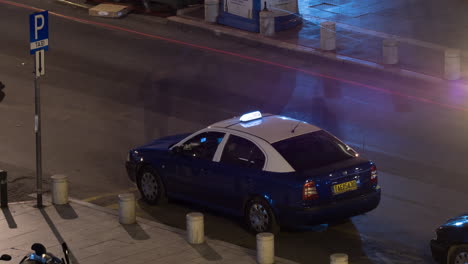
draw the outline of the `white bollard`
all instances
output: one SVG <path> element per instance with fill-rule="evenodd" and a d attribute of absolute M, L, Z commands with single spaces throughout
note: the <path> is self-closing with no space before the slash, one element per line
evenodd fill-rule
<path fill-rule="evenodd" d="M 445 51 L 445 61 L 444 74 L 444 78 L 447 80 L 456 80 L 460 78 L 461 76 L 461 51 L 457 49 L 448 49 L 446 50 Z"/>
<path fill-rule="evenodd" d="M 394 39 L 384 39 L 383 42 L 383 63 L 386 64 L 397 64 L 399 59 L 398 56 L 398 41 Z"/>
<path fill-rule="evenodd" d="M 257 259 L 257 263 L 262 264 L 270 264 L 274 263 L 275 254 L 274 251 L 274 234 L 265 232 L 264 233 L 260 233 L 256 235 Z"/>
<path fill-rule="evenodd" d="M 119 201 L 119 222 L 122 224 L 134 224 L 136 221 L 136 203 L 134 194 L 130 193 L 126 193 L 124 194 L 120 194 L 118 195 Z"/>
<path fill-rule="evenodd" d="M 204 218 L 202 213 L 194 212 L 186 215 L 186 221 L 187 239 L 190 244 L 200 244 L 204 243 Z"/>
<path fill-rule="evenodd" d="M 51 175 L 52 183 L 52 203 L 58 205 L 63 205 L 68 203 L 68 187 L 67 176 L 65 175 L 53 175 L 52 177 Z"/>
<path fill-rule="evenodd" d="M 265 36 L 273 36 L 275 33 L 275 16 L 274 12 L 270 11 L 260 11 L 260 25 L 259 23 L 260 30 L 260 34 L 264 35 Z"/>
<path fill-rule="evenodd" d="M 326 22 L 322 22 L 320 25 L 320 43 L 321 49 L 329 51 L 336 50 L 336 27 L 335 22 L 332 22 L 328 21 Z"/>
<path fill-rule="evenodd" d="M 217 18 L 219 14 L 219 0 L 206 0 L 204 1 L 205 13 L 205 20 L 206 22 L 215 23 L 217 22 Z"/>
<path fill-rule="evenodd" d="M 330 256 L 330 264 L 348 264 L 348 255 L 343 253 L 335 253 Z"/>

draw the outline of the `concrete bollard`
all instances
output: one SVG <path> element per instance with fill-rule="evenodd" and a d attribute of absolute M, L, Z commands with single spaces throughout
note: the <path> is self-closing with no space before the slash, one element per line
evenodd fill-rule
<path fill-rule="evenodd" d="M 275 33 L 275 16 L 274 12 L 270 11 L 260 11 L 260 34 L 264 35 L 265 36 L 273 36 Z"/>
<path fill-rule="evenodd" d="M 348 255 L 343 253 L 335 253 L 330 256 L 330 263 L 333 264 L 348 264 Z"/>
<path fill-rule="evenodd" d="M 206 0 L 204 1 L 205 15 L 205 20 L 206 22 L 215 23 L 217 22 L 217 18 L 219 14 L 219 0 Z"/>
<path fill-rule="evenodd" d="M 257 263 L 262 264 L 270 264 L 274 263 L 275 254 L 274 251 L 274 234 L 265 232 L 264 233 L 260 233 L 256 235 L 257 259 Z"/>
<path fill-rule="evenodd" d="M 53 175 L 52 177 L 51 175 L 52 183 L 52 203 L 56 205 L 63 205 L 68 203 L 68 185 L 67 176 L 65 175 Z"/>
<path fill-rule="evenodd" d="M 204 241 L 204 218 L 202 213 L 194 212 L 186 215 L 186 221 L 187 239 L 190 244 L 202 244 Z"/>
<path fill-rule="evenodd" d="M 383 42 L 383 63 L 386 64 L 397 64 L 399 60 L 398 53 L 398 41 L 394 39 L 384 39 Z"/>
<path fill-rule="evenodd" d="M 321 49 L 329 51 L 336 50 L 336 26 L 335 22 L 332 22 L 328 21 L 326 22 L 322 22 L 320 25 L 320 43 Z"/>
<path fill-rule="evenodd" d="M 457 49 L 448 49 L 446 50 L 445 51 L 445 61 L 444 74 L 444 78 L 447 80 L 456 80 L 460 78 L 461 76 L 461 51 Z"/>
<path fill-rule="evenodd" d="M 120 194 L 118 195 L 119 201 L 119 222 L 122 224 L 134 224 L 136 221 L 136 203 L 134 194 L 130 193 L 126 193 L 124 194 Z"/>

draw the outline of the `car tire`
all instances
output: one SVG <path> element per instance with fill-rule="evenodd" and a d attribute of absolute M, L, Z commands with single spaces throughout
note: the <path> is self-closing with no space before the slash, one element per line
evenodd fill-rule
<path fill-rule="evenodd" d="M 266 200 L 257 197 L 252 199 L 248 201 L 245 207 L 244 218 L 245 223 L 248 230 L 253 233 L 256 234 L 264 232 L 268 232 L 276 234 L 279 233 L 279 226 L 277 222 L 276 218 L 269 204 Z"/>
<path fill-rule="evenodd" d="M 451 251 L 448 261 L 449 264 L 463 264 L 468 262 L 468 245 L 460 245 L 462 246 L 457 246 L 455 250 Z"/>
<path fill-rule="evenodd" d="M 154 169 L 147 166 L 142 169 L 137 178 L 138 182 L 137 181 L 138 188 L 143 199 L 146 202 L 153 205 L 159 204 L 163 204 L 167 202 L 167 199 L 165 187 L 161 179 Z"/>

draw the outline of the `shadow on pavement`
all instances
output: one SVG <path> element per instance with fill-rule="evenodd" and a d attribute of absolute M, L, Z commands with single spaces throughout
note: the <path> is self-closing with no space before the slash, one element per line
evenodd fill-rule
<path fill-rule="evenodd" d="M 2 208 L 2 211 L 4 215 L 10 229 L 18 228 L 17 227 L 17 225 L 13 217 L 9 208 Z"/>
<path fill-rule="evenodd" d="M 203 258 L 209 261 L 217 261 L 222 260 L 222 256 L 217 253 L 212 247 L 205 242 L 206 243 L 196 245 L 190 244 Z"/>
<path fill-rule="evenodd" d="M 330 254 L 337 253 L 344 253 L 348 254 L 350 262 L 358 264 L 367 264 L 374 263 L 367 256 L 363 248 L 364 247 L 360 235 L 352 221 L 343 221 L 328 225 L 326 224 L 292 230 L 282 229 L 279 235 L 275 235 L 275 248 L 276 256 L 284 258 L 301 263 L 330 263 Z M 180 201 L 173 201 L 165 205 L 151 206 L 147 204 L 142 200 L 138 200 L 138 204 L 142 211 L 142 216 L 156 221 L 165 224 L 185 230 L 185 214 L 196 211 L 204 214 L 205 224 L 205 235 L 211 239 L 216 239 L 235 244 L 239 246 L 254 250 L 256 249 L 256 240 L 255 235 L 245 230 L 240 220 L 231 216 L 217 213 L 195 205 Z M 204 245 L 194 246 L 207 260 L 216 260 L 216 252 Z"/>
<path fill-rule="evenodd" d="M 135 240 L 147 240 L 151 237 L 141 228 L 141 226 L 137 223 L 133 224 L 122 224 L 122 226 L 129 235 Z"/>
<path fill-rule="evenodd" d="M 62 219 L 75 219 L 79 217 L 71 205 L 70 204 L 67 204 L 63 205 L 54 205 L 55 209 Z"/>
<path fill-rule="evenodd" d="M 44 218 L 46 222 L 55 236 L 61 245 L 65 241 L 56 227 L 54 223 L 47 213 L 44 208 L 39 208 L 39 210 L 41 214 Z M 69 250 L 69 256 L 72 264 L 79 264 L 78 260 L 77 259 L 74 255 L 71 249 L 69 247 L 68 252 Z"/>

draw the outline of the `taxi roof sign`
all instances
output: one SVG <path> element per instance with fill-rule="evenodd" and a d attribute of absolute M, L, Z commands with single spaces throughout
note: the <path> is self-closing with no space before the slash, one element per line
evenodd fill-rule
<path fill-rule="evenodd" d="M 255 111 L 253 112 L 247 113 L 241 116 L 239 120 L 242 122 L 246 122 L 251 121 L 253 120 L 262 118 L 262 115 L 260 111 Z"/>

